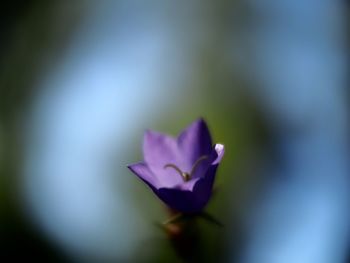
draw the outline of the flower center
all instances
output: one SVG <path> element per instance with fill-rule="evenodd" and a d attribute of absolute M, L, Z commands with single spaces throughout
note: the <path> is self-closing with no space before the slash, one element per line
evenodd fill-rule
<path fill-rule="evenodd" d="M 178 172 L 185 182 L 189 181 L 193 175 L 199 164 L 206 159 L 208 159 L 208 157 L 207 155 L 203 155 L 196 160 L 191 169 L 191 171 L 190 173 L 186 172 L 183 172 L 179 167 L 174 164 L 170 163 L 165 165 L 164 168 L 172 168 Z"/>

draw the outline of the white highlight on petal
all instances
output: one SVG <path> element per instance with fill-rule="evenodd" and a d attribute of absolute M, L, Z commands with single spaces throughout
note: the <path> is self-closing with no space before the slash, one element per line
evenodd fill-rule
<path fill-rule="evenodd" d="M 224 145 L 222 144 L 216 144 L 214 148 L 215 148 L 215 152 L 216 151 L 218 156 L 217 159 L 211 164 L 215 165 L 219 163 L 220 163 L 221 160 L 223 156 L 225 151 L 224 149 Z"/>

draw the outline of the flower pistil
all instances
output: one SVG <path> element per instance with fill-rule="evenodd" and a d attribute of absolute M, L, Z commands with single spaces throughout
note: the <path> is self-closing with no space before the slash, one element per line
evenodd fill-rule
<path fill-rule="evenodd" d="M 204 156 L 199 157 L 193 165 L 190 173 L 186 172 L 184 172 L 178 167 L 174 164 L 170 163 L 165 165 L 164 168 L 169 168 L 169 167 L 174 169 L 178 172 L 185 182 L 189 181 L 193 175 L 199 164 L 203 161 L 209 158 L 208 157 L 207 155 L 206 155 L 202 155 Z"/>

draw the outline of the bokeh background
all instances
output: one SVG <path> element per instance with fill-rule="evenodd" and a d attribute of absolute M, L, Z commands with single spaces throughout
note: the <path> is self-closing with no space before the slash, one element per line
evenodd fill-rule
<path fill-rule="evenodd" d="M 181 262 L 162 231 L 155 224 L 168 218 L 165 207 L 142 182 L 126 168 L 127 164 L 142 159 L 141 146 L 143 131 L 148 128 L 175 135 L 198 117 L 206 118 L 215 141 L 225 144 L 226 154 L 217 174 L 216 192 L 206 210 L 224 223 L 223 229 L 200 220 L 201 238 L 201 262 L 280 263 L 336 263 L 349 262 L 350 249 L 349 120 L 349 101 L 347 57 L 349 46 L 347 42 L 349 1 L 341 0 L 207 0 L 201 1 L 69 0 L 6 0 L 1 3 L 0 30 L 0 255 L 3 263 L 21 260 L 40 262 Z"/>

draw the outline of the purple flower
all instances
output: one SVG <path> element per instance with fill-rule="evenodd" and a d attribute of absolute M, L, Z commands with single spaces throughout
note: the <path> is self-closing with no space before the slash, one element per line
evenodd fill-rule
<path fill-rule="evenodd" d="M 146 131 L 144 135 L 143 148 L 144 162 L 128 165 L 128 168 L 147 184 L 162 201 L 175 210 L 186 213 L 193 213 L 200 212 L 208 202 L 211 196 L 214 181 L 217 168 L 224 154 L 224 146 L 220 144 L 212 145 L 211 137 L 207 125 L 203 119 L 199 119 L 193 123 L 187 128 L 176 138 L 167 135 L 152 131 Z"/>

